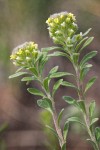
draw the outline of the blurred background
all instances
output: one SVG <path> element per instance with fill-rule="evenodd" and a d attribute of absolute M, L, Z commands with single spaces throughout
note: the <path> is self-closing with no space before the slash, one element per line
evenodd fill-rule
<path fill-rule="evenodd" d="M 39 44 L 39 48 L 46 47 L 54 45 L 49 37 L 47 27 L 45 22 L 50 15 L 51 14 L 63 11 L 71 12 L 75 14 L 79 27 L 79 31 L 85 32 L 88 28 L 92 28 L 90 35 L 96 37 L 91 45 L 87 47 L 83 54 L 92 50 L 97 50 L 98 52 L 97 56 L 90 61 L 93 65 L 92 71 L 87 75 L 86 82 L 91 76 L 95 75 L 98 77 L 94 87 L 92 87 L 87 96 L 88 101 L 95 99 L 97 104 L 96 112 L 96 116 L 100 117 L 100 77 L 100 15 L 100 0 L 54 0 L 0 0 L 0 146 L 0 150 L 53 150 L 54 146 L 56 150 L 60 150 L 58 144 L 56 140 L 50 132 L 44 128 L 44 124 L 50 124 L 52 123 L 50 115 L 46 112 L 37 107 L 37 98 L 29 94 L 26 89 L 30 86 L 38 86 L 34 82 L 27 86 L 25 83 L 20 82 L 20 78 L 9 80 L 8 77 L 11 73 L 12 75 L 16 69 L 12 64 L 9 59 L 11 53 L 13 48 L 27 41 L 34 41 Z M 78 150 L 80 149 L 85 150 L 93 150 L 85 141 L 85 131 L 81 131 L 81 128 L 75 124 L 71 126 L 70 131 L 69 138 L 67 142 L 67 150 Z M 63 121 L 68 117 L 78 112 L 74 108 L 70 108 L 62 99 L 62 95 L 66 94 L 70 94 L 75 97 L 77 96 L 75 92 L 68 88 L 60 88 L 56 95 L 56 105 L 58 113 L 63 106 L 66 110 L 64 114 Z M 53 58 L 46 67 L 44 74 L 46 74 L 53 66 L 58 65 L 60 66 L 60 71 L 68 70 L 69 72 L 73 70 L 68 61 L 61 57 L 57 58 Z M 64 79 L 68 81 L 72 80 L 68 78 Z M 100 126 L 100 122 L 98 122 L 98 126 Z"/>

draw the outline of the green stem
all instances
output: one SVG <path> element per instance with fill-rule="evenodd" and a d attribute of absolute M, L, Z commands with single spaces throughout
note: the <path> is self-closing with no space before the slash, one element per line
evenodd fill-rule
<path fill-rule="evenodd" d="M 43 89 L 45 93 L 47 98 L 51 100 L 52 104 L 53 112 L 52 116 L 54 124 L 57 134 L 59 138 L 59 142 L 61 149 L 62 147 L 66 142 L 63 137 L 61 129 L 58 124 L 57 117 L 58 119 L 56 110 L 55 106 L 55 103 L 53 97 L 52 98 L 50 92 L 47 92 L 44 87 L 43 85 L 43 81 L 42 77 L 39 77 L 39 80 L 41 84 L 42 88 Z"/>
<path fill-rule="evenodd" d="M 95 137 L 95 138 L 94 133 L 91 132 L 91 130 L 90 130 L 90 122 L 89 122 L 89 116 L 87 114 L 89 113 L 87 113 L 85 114 L 83 113 L 83 118 L 84 118 L 85 124 L 86 125 L 86 129 L 87 129 L 88 134 L 91 140 L 95 143 L 95 147 L 94 148 L 95 150 L 99 150 L 99 147 Z M 77 68 L 74 67 L 75 68 L 75 72 L 76 72 L 76 82 L 77 82 L 77 87 L 78 87 L 78 90 L 79 92 L 78 93 L 79 100 L 85 100 L 84 93 L 82 88 L 83 82 L 80 82 L 80 71 L 78 65 Z M 74 65 L 75 66 L 75 65 Z"/>

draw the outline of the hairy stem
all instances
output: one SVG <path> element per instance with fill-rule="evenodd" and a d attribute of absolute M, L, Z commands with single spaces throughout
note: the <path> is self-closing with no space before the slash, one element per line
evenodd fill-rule
<path fill-rule="evenodd" d="M 87 131 L 90 138 L 95 144 L 95 145 L 94 149 L 97 150 L 99 150 L 99 148 L 98 144 L 94 135 L 91 131 L 89 125 L 90 127 L 90 123 L 88 113 L 84 114 L 83 112 L 83 116 Z M 83 86 L 83 82 L 80 82 L 80 71 L 78 65 L 76 69 L 75 67 L 76 76 L 76 80 L 79 93 L 78 91 L 78 94 L 79 100 L 85 100 L 84 93 L 82 88 Z"/>

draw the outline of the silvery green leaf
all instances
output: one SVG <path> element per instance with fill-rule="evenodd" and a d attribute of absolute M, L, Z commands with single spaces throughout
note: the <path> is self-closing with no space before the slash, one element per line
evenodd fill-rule
<path fill-rule="evenodd" d="M 78 52 L 79 50 L 79 49 L 84 42 L 88 37 L 86 37 L 82 39 L 76 46 L 75 51 Z"/>
<path fill-rule="evenodd" d="M 64 79 L 61 79 L 59 80 L 54 84 L 53 89 L 52 95 L 53 97 L 56 91 L 57 91 L 61 84 L 63 80 Z"/>
<path fill-rule="evenodd" d="M 66 143 L 64 143 L 61 149 L 62 150 L 66 150 Z"/>
<path fill-rule="evenodd" d="M 18 77 L 22 75 L 29 74 L 26 72 L 18 72 L 14 74 L 9 76 L 10 80 L 12 78 Z"/>
<path fill-rule="evenodd" d="M 95 136 L 97 141 L 100 142 L 100 127 L 96 127 L 95 130 Z"/>
<path fill-rule="evenodd" d="M 50 70 L 49 74 L 52 74 L 58 71 L 59 66 L 56 66 Z"/>
<path fill-rule="evenodd" d="M 69 122 L 75 122 L 79 123 L 85 127 L 85 124 L 77 117 L 71 117 L 67 119 Z"/>
<path fill-rule="evenodd" d="M 46 77 L 43 82 L 43 85 L 46 91 L 49 91 L 49 87 L 50 79 L 49 77 Z"/>
<path fill-rule="evenodd" d="M 92 28 L 89 28 L 86 32 L 81 35 L 84 36 L 85 36 L 90 32 Z"/>
<path fill-rule="evenodd" d="M 41 49 L 41 51 L 46 52 L 48 52 L 56 49 L 60 49 L 60 47 L 53 46 L 51 47 L 46 47 Z"/>
<path fill-rule="evenodd" d="M 44 97 L 44 93 L 43 93 L 39 90 L 35 88 L 28 88 L 28 90 L 27 88 L 28 92 L 34 95 L 40 96 Z"/>
<path fill-rule="evenodd" d="M 65 108 L 61 109 L 60 113 L 59 113 L 57 121 L 59 126 L 60 126 L 60 121 L 61 121 L 64 110 L 64 109 Z"/>
<path fill-rule="evenodd" d="M 65 76 L 69 76 L 69 75 L 73 76 L 73 74 L 66 72 L 57 72 L 55 73 L 51 75 L 50 74 L 50 78 L 57 78 Z"/>
<path fill-rule="evenodd" d="M 91 120 L 90 127 L 100 119 L 98 118 L 94 118 Z"/>
<path fill-rule="evenodd" d="M 77 89 L 77 87 L 73 84 L 69 82 L 65 81 L 63 81 L 62 83 L 62 87 L 63 86 L 75 88 Z"/>
<path fill-rule="evenodd" d="M 93 117 L 95 108 L 95 101 L 94 101 L 90 103 L 89 110 L 89 114 L 91 118 Z"/>
<path fill-rule="evenodd" d="M 32 77 L 24 77 L 20 80 L 23 81 L 31 81 L 35 80 L 34 76 L 30 76 Z"/>
<path fill-rule="evenodd" d="M 93 85 L 96 79 L 96 77 L 94 77 L 90 79 L 86 85 L 85 90 L 85 94 L 89 88 Z"/>
<path fill-rule="evenodd" d="M 75 102 L 76 100 L 70 96 L 63 96 L 63 99 L 69 104 L 75 104 Z"/>
<path fill-rule="evenodd" d="M 78 103 L 81 110 L 86 114 L 86 109 L 84 100 L 80 100 L 76 102 Z"/>
<path fill-rule="evenodd" d="M 69 126 L 69 122 L 67 120 L 64 125 L 63 134 L 64 140 L 66 140 L 68 134 Z"/>

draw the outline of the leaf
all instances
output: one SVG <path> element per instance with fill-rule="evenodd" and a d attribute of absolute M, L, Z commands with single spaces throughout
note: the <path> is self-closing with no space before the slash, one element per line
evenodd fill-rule
<path fill-rule="evenodd" d="M 75 122 L 79 123 L 85 127 L 85 124 L 82 122 L 81 121 L 78 117 L 71 117 L 67 119 L 69 122 Z"/>
<path fill-rule="evenodd" d="M 80 53 L 73 53 L 73 58 L 74 64 L 77 64 L 78 62 Z"/>
<path fill-rule="evenodd" d="M 79 106 L 84 113 L 86 114 L 86 109 L 85 104 L 83 100 L 79 100 L 78 102 Z"/>
<path fill-rule="evenodd" d="M 49 91 L 49 88 L 50 78 L 46 77 L 43 82 L 43 85 L 46 91 Z"/>
<path fill-rule="evenodd" d="M 48 52 L 56 49 L 60 49 L 60 47 L 53 46 L 51 47 L 42 48 L 41 51 L 46 52 Z"/>
<path fill-rule="evenodd" d="M 92 66 L 91 64 L 85 64 L 84 69 L 83 67 L 80 73 L 80 80 L 82 81 L 85 77 L 86 75 L 89 71 Z"/>
<path fill-rule="evenodd" d="M 56 91 L 57 91 L 61 84 L 63 80 L 64 79 L 61 79 L 59 80 L 54 84 L 53 89 L 52 95 L 53 97 Z"/>
<path fill-rule="evenodd" d="M 41 99 L 37 101 L 38 106 L 43 108 L 47 110 L 52 114 L 52 105 L 51 101 L 47 98 L 43 98 L 45 99 Z"/>
<path fill-rule="evenodd" d="M 56 132 L 53 128 L 48 125 L 46 125 L 47 128 L 51 130 L 54 135 L 59 139 L 59 138 Z"/>
<path fill-rule="evenodd" d="M 61 109 L 60 113 L 59 113 L 57 121 L 59 126 L 60 126 L 60 121 L 61 121 L 64 110 L 64 109 L 65 108 Z"/>
<path fill-rule="evenodd" d="M 63 99 L 69 104 L 75 104 L 75 101 L 77 101 L 73 98 L 69 96 L 63 96 Z"/>
<path fill-rule="evenodd" d="M 69 127 L 69 123 L 70 122 L 66 121 L 64 126 L 63 133 L 64 140 L 66 140 L 68 133 Z"/>
<path fill-rule="evenodd" d="M 89 28 L 85 33 L 84 32 L 82 36 L 86 36 L 91 30 L 93 28 Z"/>
<path fill-rule="evenodd" d="M 75 49 L 75 50 L 77 53 L 80 47 L 88 37 L 86 37 L 82 39 L 77 45 Z"/>
<path fill-rule="evenodd" d="M 51 75 L 50 74 L 50 78 L 56 78 L 64 76 L 73 75 L 73 74 L 66 72 L 59 72 L 55 73 Z"/>
<path fill-rule="evenodd" d="M 50 70 L 49 74 L 52 74 L 58 71 L 59 66 L 56 66 Z"/>
<path fill-rule="evenodd" d="M 30 76 L 32 77 L 24 77 L 20 80 L 23 81 L 31 81 L 35 80 L 34 76 Z"/>
<path fill-rule="evenodd" d="M 35 75 L 38 76 L 38 73 L 35 67 L 32 67 L 28 69 Z"/>
<path fill-rule="evenodd" d="M 80 52 L 86 47 L 93 41 L 94 37 L 91 37 L 87 39 L 86 42 L 85 42 L 80 50 Z"/>
<path fill-rule="evenodd" d="M 96 118 L 92 119 L 91 124 L 90 122 L 90 127 L 96 122 L 100 119 L 99 118 Z"/>
<path fill-rule="evenodd" d="M 28 88 L 28 90 L 27 88 L 28 92 L 34 95 L 36 95 L 44 97 L 44 93 L 43 93 L 37 89 L 35 88 Z"/>
<path fill-rule="evenodd" d="M 9 79 L 17 77 L 22 75 L 29 74 L 26 72 L 18 72 L 14 74 L 9 76 Z"/>
<path fill-rule="evenodd" d="M 87 141 L 89 141 L 92 145 L 94 148 L 95 149 L 96 149 L 96 145 L 95 145 L 94 141 L 90 140 L 92 139 L 87 139 Z"/>
<path fill-rule="evenodd" d="M 64 143 L 61 149 L 62 150 L 66 150 L 66 143 Z"/>
<path fill-rule="evenodd" d="M 90 52 L 84 56 L 80 63 L 80 68 L 82 68 L 86 62 L 90 60 L 92 58 L 97 54 L 97 51 L 93 51 L 91 52 Z"/>
<path fill-rule="evenodd" d="M 70 87 L 78 89 L 77 88 L 77 87 L 71 83 L 66 81 L 63 81 L 62 84 L 62 86 Z"/>
<path fill-rule="evenodd" d="M 100 127 L 96 127 L 95 130 L 95 136 L 97 141 L 100 142 Z"/>
<path fill-rule="evenodd" d="M 95 101 L 94 101 L 90 103 L 89 110 L 89 115 L 92 119 L 94 113 L 95 107 Z"/>
<path fill-rule="evenodd" d="M 85 94 L 89 88 L 93 85 L 96 79 L 96 77 L 94 77 L 90 79 L 86 85 L 85 90 Z"/>

